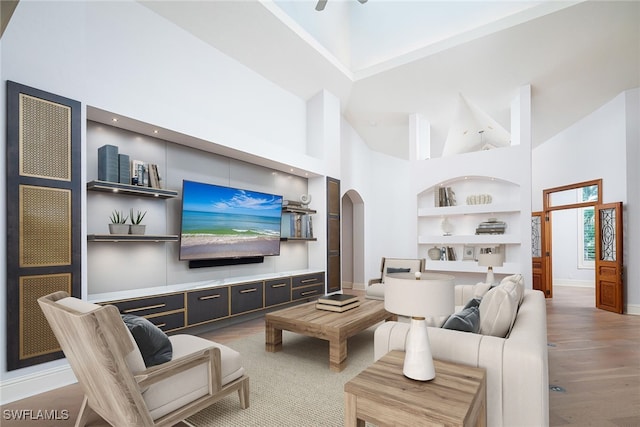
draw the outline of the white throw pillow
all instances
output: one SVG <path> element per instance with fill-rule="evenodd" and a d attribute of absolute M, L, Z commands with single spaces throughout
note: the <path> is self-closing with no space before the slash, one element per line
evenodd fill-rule
<path fill-rule="evenodd" d="M 474 298 L 481 298 L 488 292 L 491 287 L 491 283 L 486 283 L 480 282 L 473 286 L 473 292 Z"/>
<path fill-rule="evenodd" d="M 518 306 L 521 304 L 524 297 L 524 277 L 520 274 L 515 274 L 504 278 L 499 285 L 500 287 L 504 287 L 517 298 Z"/>
<path fill-rule="evenodd" d="M 518 306 L 518 302 L 514 295 L 503 287 L 498 286 L 488 291 L 482 299 L 479 306 L 480 316 L 480 334 L 494 336 L 503 338 L 507 336 L 515 320 Z"/>

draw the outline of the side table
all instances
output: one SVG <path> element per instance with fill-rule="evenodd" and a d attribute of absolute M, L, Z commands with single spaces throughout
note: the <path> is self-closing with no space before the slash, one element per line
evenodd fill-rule
<path fill-rule="evenodd" d="M 433 380 L 424 382 L 410 379 L 403 375 L 404 352 L 393 350 L 345 384 L 345 426 L 365 427 L 365 421 L 378 425 L 411 426 L 443 425 L 452 426 L 486 426 L 486 385 L 485 370 L 455 363 L 434 360 L 436 376 Z"/>

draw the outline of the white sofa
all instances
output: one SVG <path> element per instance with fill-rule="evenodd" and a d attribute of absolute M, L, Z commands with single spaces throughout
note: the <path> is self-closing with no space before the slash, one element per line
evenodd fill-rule
<path fill-rule="evenodd" d="M 549 420 L 548 367 L 546 313 L 545 298 L 541 292 L 523 289 L 521 301 L 518 306 L 514 322 L 506 338 L 494 336 L 433 327 L 428 328 L 432 353 L 434 358 L 482 368 L 486 368 L 487 390 L 487 425 L 494 427 L 548 426 Z M 376 329 L 374 340 L 374 356 L 376 360 L 391 350 L 404 350 L 409 324 L 402 322 L 386 322 Z M 462 306 L 473 297 L 478 285 L 457 285 L 456 290 L 456 306 Z M 486 314 L 484 320 L 480 309 L 481 325 L 496 313 Z M 485 329 L 493 327 L 485 325 Z"/>

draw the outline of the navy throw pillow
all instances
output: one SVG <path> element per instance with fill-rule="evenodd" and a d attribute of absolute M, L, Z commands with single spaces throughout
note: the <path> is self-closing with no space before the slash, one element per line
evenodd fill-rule
<path fill-rule="evenodd" d="M 387 270 L 387 274 L 398 273 L 407 273 L 411 271 L 411 269 L 409 268 L 400 268 L 388 267 Z"/>
<path fill-rule="evenodd" d="M 479 309 L 477 306 L 463 309 L 462 311 L 452 314 L 445 322 L 441 328 L 456 330 L 466 332 L 478 333 L 480 326 L 480 318 Z"/>
<path fill-rule="evenodd" d="M 144 317 L 127 314 L 121 314 L 122 318 L 133 336 L 141 353 L 146 367 L 157 365 L 170 361 L 172 358 L 172 346 L 170 340 L 164 332 Z"/>

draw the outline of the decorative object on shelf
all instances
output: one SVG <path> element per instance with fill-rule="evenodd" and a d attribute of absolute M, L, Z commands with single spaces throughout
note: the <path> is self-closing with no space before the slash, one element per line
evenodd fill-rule
<path fill-rule="evenodd" d="M 495 280 L 493 271 L 493 267 L 501 267 L 503 264 L 503 257 L 501 253 L 497 252 L 487 252 L 478 254 L 478 265 L 482 267 L 487 267 L 487 275 L 484 283 L 493 284 Z"/>
<path fill-rule="evenodd" d="M 443 261 L 455 261 L 457 257 L 456 256 L 455 248 L 447 246 L 443 246 L 440 250 L 440 257 L 439 259 Z"/>
<path fill-rule="evenodd" d="M 441 229 L 443 233 L 444 236 L 450 236 L 452 233 L 454 229 L 453 225 L 446 216 L 444 218 L 441 223 Z"/>
<path fill-rule="evenodd" d="M 145 212 L 137 211 L 135 216 L 132 208 L 129 216 L 131 224 L 130 229 L 130 234 L 142 235 L 145 234 L 146 225 L 141 224 L 142 221 L 146 214 L 146 210 Z"/>
<path fill-rule="evenodd" d="M 307 207 L 310 203 L 312 199 L 312 196 L 309 194 L 302 194 L 299 199 L 301 203 L 304 207 Z"/>
<path fill-rule="evenodd" d="M 456 198 L 455 193 L 451 187 L 447 187 L 441 186 L 435 194 L 434 206 L 438 207 L 455 206 L 456 204 Z"/>
<path fill-rule="evenodd" d="M 489 204 L 493 203 L 492 202 L 492 196 L 489 194 L 479 194 L 475 195 L 471 195 L 467 196 L 466 201 L 467 205 Z"/>
<path fill-rule="evenodd" d="M 129 234 L 129 227 L 126 223 L 129 217 L 124 215 L 121 211 L 114 210 L 110 216 L 111 224 L 109 224 L 109 228 L 110 234 Z"/>
<path fill-rule="evenodd" d="M 488 221 L 482 222 L 479 225 L 476 229 L 476 235 L 485 234 L 504 234 L 506 227 L 506 223 L 502 221 L 499 221 L 495 218 L 489 218 Z"/>
<path fill-rule="evenodd" d="M 118 147 L 113 145 L 105 145 L 98 148 L 98 179 L 104 181 L 115 182 L 119 182 L 119 170 Z"/>
<path fill-rule="evenodd" d="M 386 311 L 396 314 L 411 317 L 410 329 L 407 338 L 403 374 L 407 377 L 415 380 L 426 381 L 436 378 L 427 330 L 426 317 L 433 316 L 443 316 L 452 314 L 455 310 L 454 285 L 454 277 L 449 275 L 436 275 L 442 277 L 425 279 L 417 278 L 412 274 L 391 274 L 386 277 L 385 282 L 386 286 L 384 304 Z"/>
<path fill-rule="evenodd" d="M 463 248 L 463 260 L 475 260 L 475 246 L 465 245 Z"/>
<path fill-rule="evenodd" d="M 440 260 L 441 258 L 441 249 L 435 246 L 434 247 L 428 250 L 428 255 L 431 260 Z"/>

